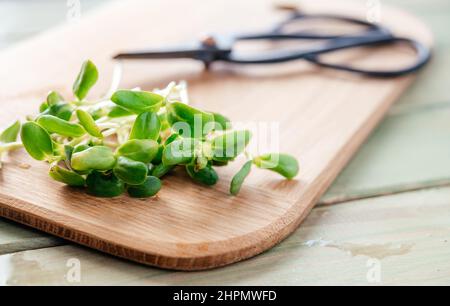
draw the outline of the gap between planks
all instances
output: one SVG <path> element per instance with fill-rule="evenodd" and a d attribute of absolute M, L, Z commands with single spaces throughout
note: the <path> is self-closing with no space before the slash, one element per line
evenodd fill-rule
<path fill-rule="evenodd" d="M 325 205 L 342 204 L 348 202 L 371 198 L 387 196 L 397 194 L 423 190 L 450 186 L 450 171 L 448 176 L 438 177 L 431 179 L 418 180 L 410 183 L 393 184 L 376 188 L 368 188 L 353 192 L 351 190 L 345 195 L 345 191 L 341 194 L 337 194 L 334 196 L 327 196 L 327 192 L 318 203 L 317 206 Z M 405 116 L 418 115 L 443 109 L 450 110 L 450 101 L 442 101 L 440 102 L 433 102 L 425 104 L 418 103 L 410 104 L 395 104 L 391 109 L 385 119 L 385 121 L 389 118 L 394 118 L 400 116 Z M 359 153 L 357 153 L 352 160 L 356 159 Z M 383 127 L 383 122 L 378 128 L 379 129 Z M 335 183 L 339 181 L 339 176 L 335 181 Z M 367 142 L 371 142 L 370 137 Z M 347 167 L 351 164 L 351 161 Z M 332 185 L 330 189 L 334 186 Z"/>
<path fill-rule="evenodd" d="M 340 204 L 340 205 L 360 200 L 377 198 L 407 193 L 426 190 L 441 188 L 450 187 L 450 177 L 445 179 L 440 180 L 425 182 L 420 182 L 416 184 L 410 184 L 398 186 L 392 186 L 388 188 L 384 187 L 382 191 L 380 190 L 375 190 L 346 197 L 345 196 L 341 197 L 340 196 L 320 201 L 317 203 L 316 207 L 328 205 L 335 205 Z"/>
<path fill-rule="evenodd" d="M 407 115 L 424 112 L 450 108 L 450 100 L 445 100 L 437 102 L 419 103 L 418 102 L 414 103 L 397 103 L 392 106 L 386 117 L 387 118 L 391 116 L 398 116 Z"/>
<path fill-rule="evenodd" d="M 48 248 L 61 246 L 69 244 L 61 239 L 56 238 L 52 237 L 47 237 L 36 237 L 23 239 L 0 245 L 0 256 L 10 254 L 33 250 L 38 250 Z"/>

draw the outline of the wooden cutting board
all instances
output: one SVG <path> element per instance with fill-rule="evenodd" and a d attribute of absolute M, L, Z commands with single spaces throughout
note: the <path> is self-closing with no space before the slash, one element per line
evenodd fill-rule
<path fill-rule="evenodd" d="M 245 67 L 217 65 L 209 72 L 204 72 L 200 63 L 183 61 L 136 62 L 125 64 L 122 88 L 140 87 L 147 89 L 163 86 L 171 80 L 188 80 L 193 105 L 213 111 L 219 111 L 237 121 L 280 122 L 280 150 L 296 155 L 301 163 L 301 174 L 295 181 L 286 181 L 267 171 L 256 170 L 250 175 L 239 197 L 228 196 L 229 182 L 242 163 L 240 159 L 230 167 L 218 169 L 222 181 L 212 189 L 191 183 L 180 170 L 165 180 L 163 189 L 155 199 L 134 200 L 126 196 L 114 199 L 99 199 L 55 183 L 48 176 L 48 165 L 29 159 L 23 151 L 11 155 L 0 173 L 0 215 L 71 241 L 118 256 L 152 266 L 183 270 L 198 270 L 216 267 L 239 261 L 263 252 L 278 243 L 295 230 L 392 104 L 413 80 L 413 76 L 391 80 L 372 79 L 318 68 L 306 63 L 299 62 L 270 66 L 251 66 Z M 194 0 L 156 0 L 152 1 L 118 1 L 76 23 L 65 25 L 0 53 L 0 123 L 3 128 L 14 120 L 36 112 L 36 108 L 49 90 L 56 89 L 68 96 L 74 78 L 83 60 L 89 58 L 96 62 L 101 72 L 101 80 L 92 96 L 105 92 L 111 80 L 113 62 L 109 59 L 120 50 L 167 44 L 196 38 L 207 31 L 222 32 L 265 29 L 272 23 L 283 18 L 283 14 L 272 10 L 273 1 L 259 0 L 244 1 L 214 0 L 205 1 L 200 5 Z M 431 34 L 421 22 L 404 12 L 381 6 L 381 19 L 398 34 L 411 36 L 431 45 Z M 364 17 L 369 13 L 365 1 L 326 1 L 308 0 L 299 3 L 306 12 L 329 12 Z M 362 62 L 376 67 L 387 62 L 399 62 L 408 57 L 407 53 L 387 51 L 383 61 L 374 58 L 368 50 L 361 49 L 353 52 L 349 60 Z M 32 166 L 25 170 L 24 163 Z"/>

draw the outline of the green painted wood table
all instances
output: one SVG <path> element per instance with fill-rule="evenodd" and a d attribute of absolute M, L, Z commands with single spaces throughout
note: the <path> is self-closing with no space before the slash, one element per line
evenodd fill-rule
<path fill-rule="evenodd" d="M 405 93 L 332 186 L 300 228 L 289 238 L 268 252 L 249 260 L 220 269 L 192 273 L 165 271 L 128 262 L 77 246 L 0 218 L 0 285 L 76 285 L 101 284 L 124 285 L 253 285 L 383 285 L 414 284 L 441 285 L 450 284 L 450 89 L 447 83 L 450 76 L 450 37 L 445 33 L 450 24 L 450 2 L 443 0 L 379 0 L 380 5 L 397 5 L 418 15 L 428 23 L 435 34 L 436 48 L 433 60 L 419 76 L 415 84 Z M 0 2 L 0 48 L 5 48 L 66 20 L 74 1 L 39 0 L 35 1 L 19 1 L 7 0 Z M 102 5 L 109 0 L 81 1 L 81 15 Z M 73 268 L 80 268 L 80 276 L 73 274 Z"/>

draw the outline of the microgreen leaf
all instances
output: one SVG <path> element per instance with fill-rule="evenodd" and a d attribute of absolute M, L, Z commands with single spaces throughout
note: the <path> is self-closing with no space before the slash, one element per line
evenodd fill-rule
<path fill-rule="evenodd" d="M 129 139 L 145 139 L 158 140 L 160 134 L 161 124 L 158 115 L 155 113 L 148 112 L 144 112 L 137 117 L 134 124 L 130 134 Z"/>
<path fill-rule="evenodd" d="M 66 160 L 70 162 L 72 155 L 74 151 L 74 147 L 73 147 L 69 145 L 65 145 L 64 147 L 64 151 L 66 158 Z"/>
<path fill-rule="evenodd" d="M 159 178 L 152 176 L 147 177 L 147 178 L 143 184 L 136 186 L 129 186 L 128 188 L 128 192 L 131 197 L 136 198 L 146 198 L 154 196 L 159 192 L 162 186 L 161 180 Z"/>
<path fill-rule="evenodd" d="M 163 152 L 162 161 L 164 165 L 168 166 L 180 164 L 186 164 L 191 162 L 194 157 L 195 148 L 201 143 L 197 140 L 192 138 L 182 138 L 184 139 L 177 140 L 171 143 L 166 146 Z"/>
<path fill-rule="evenodd" d="M 39 108 L 39 113 L 43 113 L 49 109 L 49 107 L 47 103 L 48 102 L 42 102 Z"/>
<path fill-rule="evenodd" d="M 84 177 L 72 171 L 63 168 L 55 164 L 51 168 L 49 174 L 53 179 L 57 181 L 65 184 L 69 186 L 77 187 L 81 187 L 85 186 L 85 181 Z"/>
<path fill-rule="evenodd" d="M 119 196 L 125 192 L 125 186 L 124 182 L 119 179 L 112 173 L 108 174 L 104 174 L 100 172 L 94 171 L 89 174 L 86 180 L 87 189 L 88 193 L 94 196 L 99 197 L 110 198 Z"/>
<path fill-rule="evenodd" d="M 298 175 L 299 171 L 299 166 L 298 162 L 296 158 L 290 155 L 285 154 L 271 153 L 272 154 L 267 154 L 254 158 L 253 163 L 258 167 L 263 169 L 267 169 L 278 173 L 288 179 L 293 179 Z"/>
<path fill-rule="evenodd" d="M 115 105 L 110 111 L 108 114 L 108 117 L 113 118 L 117 118 L 129 116 L 134 115 L 134 113 L 127 110 L 122 107 Z"/>
<path fill-rule="evenodd" d="M 109 111 L 109 109 L 105 107 L 98 107 L 96 108 L 89 111 L 91 112 L 89 112 L 91 116 L 94 120 L 97 120 L 108 115 Z"/>
<path fill-rule="evenodd" d="M 73 109 L 71 105 L 67 103 L 59 103 L 48 107 L 48 103 L 47 105 L 46 103 L 47 107 L 44 111 L 40 112 L 43 113 L 40 115 L 51 115 L 59 118 L 63 120 L 68 121 L 72 118 Z"/>
<path fill-rule="evenodd" d="M 56 133 L 60 135 L 71 137 L 79 137 L 83 136 L 86 132 L 82 126 L 78 124 L 69 122 L 54 116 L 48 115 L 44 115 L 39 117 L 37 123 L 44 128 L 50 133 Z"/>
<path fill-rule="evenodd" d="M 156 178 L 161 178 L 170 172 L 176 166 L 165 166 L 165 165 L 161 163 L 152 169 L 151 174 L 153 176 L 158 177 Z"/>
<path fill-rule="evenodd" d="M 233 178 L 230 187 L 230 193 L 233 195 L 237 195 L 240 191 L 243 184 L 248 175 L 250 174 L 253 161 L 247 161 L 240 170 Z"/>
<path fill-rule="evenodd" d="M 212 141 L 213 159 L 220 162 L 230 161 L 233 160 L 245 150 L 250 141 L 252 136 L 251 132 L 247 130 L 241 131 L 235 131 L 226 133 L 215 137 Z"/>
<path fill-rule="evenodd" d="M 95 137 L 102 138 L 103 138 L 103 136 L 100 129 L 95 122 L 92 116 L 87 112 L 79 108 L 76 112 L 78 119 L 80 123 L 89 134 Z"/>
<path fill-rule="evenodd" d="M 20 132 L 21 125 L 19 121 L 16 121 L 16 122 L 4 130 L 0 135 L 0 143 L 9 143 L 14 142 L 17 140 L 19 132 Z"/>
<path fill-rule="evenodd" d="M 84 99 L 87 95 L 92 87 L 94 86 L 98 79 L 98 71 L 95 65 L 89 60 L 85 61 L 77 78 L 73 86 L 73 90 L 74 94 L 80 101 Z"/>
<path fill-rule="evenodd" d="M 57 92 L 55 91 L 51 91 L 48 95 L 46 101 L 46 102 L 49 107 L 55 105 L 59 104 L 64 102 L 64 98 Z"/>
<path fill-rule="evenodd" d="M 140 114 L 144 112 L 158 112 L 164 101 L 164 97 L 151 92 L 141 91 L 123 90 L 119 90 L 112 96 L 111 101 L 112 101 L 119 106 L 137 114 Z"/>
<path fill-rule="evenodd" d="M 82 145 L 77 145 L 73 150 L 72 154 L 78 153 L 86 150 L 90 148 L 91 148 L 91 146 L 84 144 L 80 144 Z"/>
<path fill-rule="evenodd" d="M 174 133 L 170 135 L 166 140 L 164 144 L 166 146 L 179 139 L 180 139 L 180 136 L 178 134 Z"/>
<path fill-rule="evenodd" d="M 135 140 L 130 140 L 125 143 L 117 149 L 116 154 L 119 156 L 123 156 L 133 160 L 142 162 L 146 164 L 150 163 L 154 159 L 157 154 L 159 147 L 158 142 L 151 140 L 147 140 L 133 139 Z"/>
<path fill-rule="evenodd" d="M 147 177 L 148 173 L 148 168 L 145 163 L 135 161 L 125 157 L 119 157 L 115 166 L 113 170 L 115 175 L 120 179 L 126 183 L 130 185 L 140 185 L 144 183 Z"/>
<path fill-rule="evenodd" d="M 202 169 L 198 170 L 196 170 L 194 165 L 186 165 L 186 170 L 188 174 L 193 180 L 197 182 L 208 186 L 212 186 L 216 184 L 217 184 L 219 178 L 217 172 L 210 166 L 208 166 Z"/>
<path fill-rule="evenodd" d="M 162 157 L 164 149 L 165 148 L 164 145 L 159 145 L 157 153 L 155 157 L 153 158 L 152 163 L 154 165 L 158 165 L 162 163 Z"/>
<path fill-rule="evenodd" d="M 214 115 L 210 113 L 202 111 L 185 104 L 179 102 L 169 103 L 166 107 L 167 111 L 167 117 L 170 124 L 174 127 L 179 123 L 187 123 L 190 128 L 190 135 L 181 135 L 184 137 L 200 138 L 214 130 Z M 179 132 L 176 127 L 175 129 L 177 133 Z"/>
<path fill-rule="evenodd" d="M 158 114 L 159 119 L 161 124 L 161 130 L 164 131 L 170 128 L 170 125 L 168 121 L 167 113 L 166 111 L 162 111 L 164 112 Z"/>
<path fill-rule="evenodd" d="M 212 165 L 218 167 L 224 167 L 228 165 L 229 163 L 229 161 L 220 161 L 212 160 Z"/>
<path fill-rule="evenodd" d="M 87 149 L 81 152 L 73 153 L 71 161 L 71 166 L 73 170 L 79 171 L 96 170 L 101 171 L 105 171 L 110 170 L 114 167 L 116 163 L 116 159 L 112 151 L 109 147 L 101 146 L 95 146 Z"/>
<path fill-rule="evenodd" d="M 46 130 L 34 122 L 26 122 L 22 127 L 21 134 L 21 138 L 24 146 L 26 150 L 30 156 L 37 160 L 44 160 L 49 157 L 53 155 L 53 143 L 50 136 Z"/>
<path fill-rule="evenodd" d="M 220 131 L 225 130 L 229 130 L 233 127 L 232 126 L 231 120 L 224 116 L 218 113 L 213 113 L 214 119 L 215 123 L 216 121 L 215 130 Z"/>

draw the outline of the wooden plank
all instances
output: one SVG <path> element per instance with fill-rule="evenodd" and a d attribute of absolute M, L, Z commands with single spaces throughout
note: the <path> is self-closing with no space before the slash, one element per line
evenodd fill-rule
<path fill-rule="evenodd" d="M 271 250 L 255 258 L 224 268 L 201 272 L 173 272 L 150 268 L 127 262 L 79 247 L 67 246 L 0 256 L 0 284 L 32 285 L 179 285 L 381 285 L 447 285 L 450 281 L 450 250 L 449 246 L 450 230 L 450 188 L 442 188 L 360 201 L 334 206 L 324 206 L 313 210 L 300 229 L 282 243 Z M 70 269 L 74 267 L 74 260 L 80 263 L 81 283 L 71 283 L 67 277 Z M 380 265 L 380 283 L 376 282 L 376 278 L 367 278 L 368 271 L 374 267 L 375 262 Z"/>
<path fill-rule="evenodd" d="M 183 174 L 172 176 L 158 198 L 144 202 L 123 197 L 113 200 L 99 200 L 62 187 L 58 188 L 48 177 L 46 165 L 32 161 L 23 154 L 14 155 L 14 161 L 32 164 L 31 170 L 26 170 L 11 163 L 5 165 L 0 192 L 0 212 L 3 216 L 79 243 L 116 255 L 143 263 L 162 267 L 191 270 L 210 268 L 235 262 L 262 252 L 282 240 L 296 228 L 391 104 L 411 81 L 412 77 L 390 80 L 371 79 L 316 69 L 305 63 L 266 67 L 230 68 L 212 73 L 199 74 L 199 64 L 159 62 L 127 66 L 126 79 L 122 86 L 150 88 L 174 77 L 186 76 L 192 88 L 194 105 L 221 111 L 239 121 L 257 122 L 275 120 L 281 123 L 280 149 L 296 155 L 303 163 L 303 174 L 298 180 L 286 182 L 273 175 L 255 171 L 239 198 L 230 198 L 227 192 L 230 180 L 239 165 L 220 170 L 222 181 L 215 189 L 208 189 L 189 183 Z M 260 2 L 256 5 L 240 1 L 211 1 L 194 11 L 190 9 L 194 2 L 178 0 L 128 3 L 119 2 L 80 23 L 53 31 L 46 35 L 3 52 L 0 56 L 2 87 L 0 99 L 5 110 L 0 116 L 3 120 L 29 113 L 50 86 L 67 90 L 82 59 L 89 57 L 97 61 L 103 75 L 112 69 L 111 55 L 122 49 L 147 45 L 150 36 L 154 43 L 165 43 L 194 37 L 214 22 L 214 29 L 265 27 L 277 17 L 272 10 L 271 1 Z M 396 10 L 384 10 L 387 25 L 400 34 L 411 33 L 429 44 L 432 38 L 425 26 L 413 17 Z M 302 6 L 310 11 L 325 11 L 365 16 L 366 6 L 352 2 L 331 5 L 327 2 L 303 1 Z M 365 64 L 379 65 L 367 50 L 358 50 Z M 401 62 L 406 54 L 388 54 L 384 61 Z M 172 14 L 169 20 L 164 13 L 148 19 L 148 12 L 169 10 Z M 174 28 L 173 19 L 192 23 L 191 27 Z M 222 14 L 225 9 L 236 13 L 232 22 Z M 258 18 L 249 20 L 247 11 L 249 7 Z M 117 18 L 130 20 L 125 23 L 110 22 Z M 261 107 L 261 101 L 267 101 L 269 107 Z M 15 75 L 6 72 L 14 69 Z"/>
<path fill-rule="evenodd" d="M 51 247 L 61 245 L 64 243 L 62 240 L 22 226 L 13 223 L 9 221 L 4 220 L 0 220 L 0 255 L 28 250 Z"/>
<path fill-rule="evenodd" d="M 322 205 L 346 201 L 354 199 L 435 186 L 450 184 L 450 104 L 435 104 L 421 107 L 408 112 L 404 110 L 397 113 L 392 112 L 376 130 L 352 161 L 340 175 L 321 201 Z"/>

